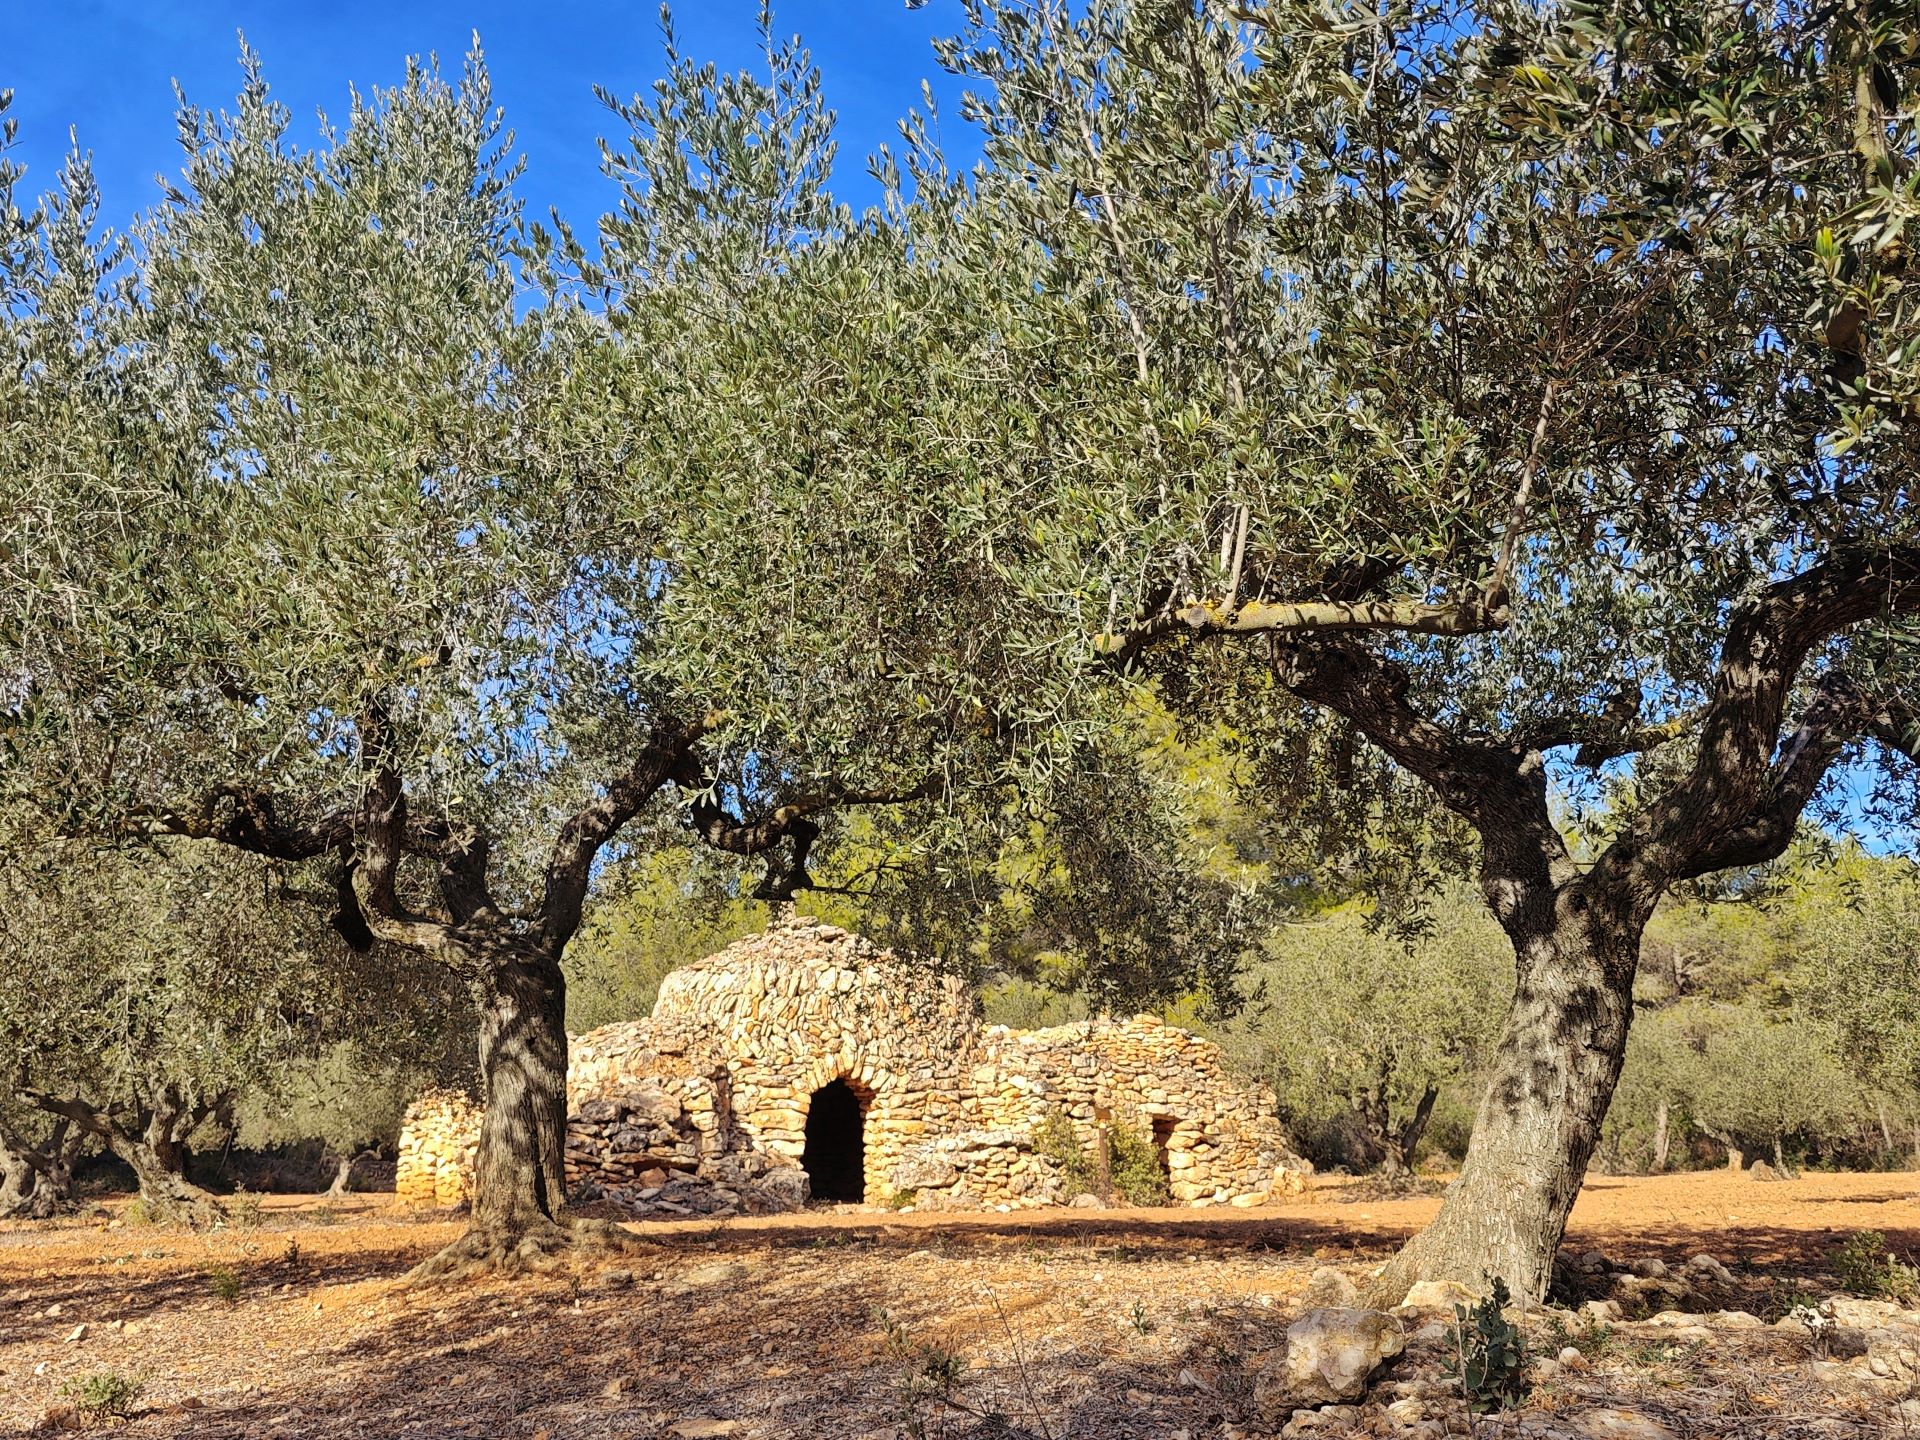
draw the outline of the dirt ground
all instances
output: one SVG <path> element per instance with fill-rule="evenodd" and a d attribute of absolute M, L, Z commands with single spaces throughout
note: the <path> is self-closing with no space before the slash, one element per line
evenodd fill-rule
<path fill-rule="evenodd" d="M 1368 1403 L 1320 1412 L 1262 1409 L 1254 1380 L 1328 1266 L 1356 1280 L 1437 1207 L 1436 1197 L 1376 1199 L 1363 1186 L 1327 1182 L 1295 1202 L 1253 1210 L 1047 1211 L 965 1216 L 815 1211 L 780 1217 L 635 1225 L 636 1251 L 562 1275 L 425 1288 L 402 1283 L 406 1268 L 459 1233 L 455 1220 L 406 1216 L 380 1196 L 337 1202 L 269 1196 L 246 1222 L 207 1234 L 116 1223 L 117 1202 L 76 1220 L 0 1227 L 0 1434 L 82 1423 L 64 1409 L 85 1377 L 110 1373 L 142 1382 L 125 1434 L 242 1440 L 477 1436 L 552 1440 L 927 1436 L 942 1440 L 1194 1440 L 1275 1434 L 1468 1434 L 1431 1316 L 1409 1316 L 1409 1352 L 1380 1375 Z M 1575 1330 L 1590 1357 L 1545 1367 L 1521 1411 L 1474 1422 L 1480 1436 L 1920 1436 L 1920 1383 L 1868 1382 L 1861 1367 L 1813 1357 L 1804 1331 L 1746 1320 L 1668 1315 Z M 1853 1230 L 1883 1230 L 1895 1248 L 1920 1255 L 1920 1174 L 1816 1175 L 1774 1185 L 1716 1173 L 1589 1181 L 1574 1214 L 1568 1252 L 1604 1251 L 1617 1266 L 1654 1257 L 1675 1268 L 1702 1251 L 1725 1263 L 1732 1279 L 1700 1307 L 1763 1314 L 1791 1287 L 1824 1296 L 1830 1252 Z M 1525 1321 L 1534 1353 L 1552 1357 L 1576 1321 L 1546 1313 Z"/>

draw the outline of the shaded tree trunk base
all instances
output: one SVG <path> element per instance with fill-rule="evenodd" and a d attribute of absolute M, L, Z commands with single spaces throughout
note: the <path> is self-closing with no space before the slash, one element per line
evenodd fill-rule
<path fill-rule="evenodd" d="M 414 1267 L 404 1279 L 410 1284 L 432 1284 L 492 1277 L 508 1278 L 571 1269 L 583 1261 L 632 1253 L 642 1247 L 642 1241 L 615 1223 L 596 1220 L 552 1220 L 541 1216 L 537 1221 L 513 1226 L 476 1224 L 455 1241 Z"/>
<path fill-rule="evenodd" d="M 182 1225 L 190 1229 L 201 1230 L 216 1228 L 227 1220 L 227 1213 L 217 1197 L 179 1175 L 154 1165 L 150 1158 L 138 1152 L 116 1151 L 133 1166 L 139 1185 L 139 1200 L 156 1223 Z"/>
<path fill-rule="evenodd" d="M 1552 1278 L 1553 1249 L 1544 1246 L 1538 1236 L 1496 1233 L 1504 1217 L 1486 1213 L 1470 1218 L 1464 1234 L 1460 1227 L 1443 1225 L 1439 1220 L 1412 1238 L 1375 1277 L 1361 1286 L 1361 1304 L 1386 1310 L 1402 1304 L 1413 1285 L 1423 1281 L 1456 1283 L 1478 1297 L 1490 1293 L 1494 1276 L 1506 1281 L 1516 1299 L 1539 1301 L 1547 1294 Z"/>

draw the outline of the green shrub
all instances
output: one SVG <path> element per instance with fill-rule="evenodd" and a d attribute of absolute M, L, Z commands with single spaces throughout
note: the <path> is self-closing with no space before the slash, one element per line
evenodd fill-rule
<path fill-rule="evenodd" d="M 1151 1140 L 1124 1126 L 1115 1125 L 1109 1132 L 1109 1174 L 1114 1187 L 1130 1205 L 1157 1206 L 1170 1204 L 1168 1179 L 1158 1150 Z"/>
<path fill-rule="evenodd" d="M 147 1227 L 161 1223 L 161 1218 L 156 1208 L 143 1197 L 137 1197 L 123 1209 L 120 1217 L 124 1225 L 131 1227 Z"/>
<path fill-rule="evenodd" d="M 1453 1351 L 1442 1370 L 1460 1385 L 1471 1412 L 1482 1413 L 1513 1408 L 1526 1398 L 1528 1358 L 1523 1335 L 1503 1314 L 1512 1298 L 1503 1279 L 1494 1278 L 1492 1294 L 1471 1307 L 1455 1305 L 1456 1323 L 1447 1336 Z"/>
<path fill-rule="evenodd" d="M 1054 1162 L 1069 1196 L 1096 1192 L 1098 1185 L 1097 1167 L 1093 1157 L 1082 1145 L 1072 1121 L 1060 1110 L 1049 1111 L 1034 1132 L 1035 1152 Z"/>
<path fill-rule="evenodd" d="M 237 1302 L 243 1290 L 243 1281 L 238 1271 L 231 1266 L 216 1263 L 205 1271 L 209 1287 L 215 1296 L 231 1305 Z"/>
<path fill-rule="evenodd" d="M 1127 1203 L 1142 1206 L 1166 1205 L 1170 1202 L 1168 1183 L 1158 1150 L 1150 1139 L 1123 1125 L 1115 1125 L 1108 1130 L 1108 1174 L 1112 1187 Z M 1098 1193 L 1099 1179 L 1096 1155 L 1082 1143 L 1070 1117 L 1057 1110 L 1049 1112 L 1033 1133 L 1036 1152 L 1055 1163 L 1068 1194 Z"/>
<path fill-rule="evenodd" d="M 1879 1231 L 1856 1231 L 1834 1255 L 1834 1272 L 1842 1288 L 1850 1294 L 1860 1297 L 1905 1302 L 1920 1297 L 1920 1270 L 1899 1260 L 1888 1248 L 1885 1235 Z"/>
<path fill-rule="evenodd" d="M 144 1388 L 144 1381 L 136 1377 L 125 1376 L 113 1371 L 101 1371 L 61 1384 L 59 1393 L 68 1399 L 85 1419 L 96 1423 L 129 1418 Z"/>

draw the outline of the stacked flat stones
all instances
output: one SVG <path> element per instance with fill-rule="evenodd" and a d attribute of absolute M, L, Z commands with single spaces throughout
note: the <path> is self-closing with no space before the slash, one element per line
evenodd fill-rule
<path fill-rule="evenodd" d="M 397 1198 L 405 1204 L 425 1208 L 448 1207 L 462 1203 L 469 1196 L 480 1129 L 481 1112 L 470 1098 L 454 1091 L 432 1090 L 417 1097 L 405 1112 L 398 1149 L 395 1184 Z"/>
<path fill-rule="evenodd" d="M 924 1207 L 1022 1207 L 1067 1201 L 1055 1164 L 1034 1150 L 1034 1132 L 1052 1112 L 1066 1114 L 1089 1145 L 1098 1123 L 1129 1125 L 1144 1135 L 1160 1126 L 1176 1202 L 1255 1205 L 1277 1190 L 1297 1189 L 1308 1168 L 1290 1153 L 1269 1091 L 1228 1077 L 1217 1046 L 1150 1016 L 1092 1021 L 1029 1033 L 982 1025 L 966 985 L 836 927 L 789 916 L 664 980 L 652 1018 L 610 1025 L 573 1040 L 569 1070 L 568 1175 L 576 1200 L 603 1200 L 635 1214 L 719 1214 L 784 1208 L 807 1198 L 801 1159 L 813 1092 L 836 1080 L 846 1082 L 863 1106 L 865 1199 L 879 1204 L 906 1198 Z M 444 1203 L 442 1155 L 465 1142 L 425 1111 L 416 1137 L 411 1110 L 399 1168 L 432 1173 L 431 1203 Z M 417 1180 L 402 1195 L 428 1190 Z"/>

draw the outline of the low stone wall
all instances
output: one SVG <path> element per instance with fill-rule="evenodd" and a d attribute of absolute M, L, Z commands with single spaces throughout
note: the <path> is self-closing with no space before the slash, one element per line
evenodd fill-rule
<path fill-rule="evenodd" d="M 464 1202 L 470 1193 L 480 1130 L 481 1112 L 469 1096 L 444 1090 L 426 1092 L 411 1103 L 404 1115 L 396 1162 L 395 1192 L 401 1203 L 424 1208 L 449 1207 Z"/>
<path fill-rule="evenodd" d="M 869 1202 L 912 1201 L 931 1206 L 1028 1206 L 1066 1201 L 1057 1165 L 1034 1150 L 1034 1133 L 1055 1111 L 1066 1115 L 1089 1146 L 1098 1124 L 1127 1125 L 1162 1149 L 1176 1203 L 1255 1205 L 1277 1190 L 1297 1189 L 1309 1168 L 1289 1152 L 1270 1091 L 1228 1075 L 1217 1046 L 1151 1016 L 1095 1020 L 1028 1033 L 980 1025 L 974 998 L 958 978 L 940 975 L 839 928 L 789 918 L 665 978 L 652 1018 L 611 1025 L 571 1041 L 567 1174 L 576 1199 L 609 1201 L 637 1214 L 729 1213 L 783 1208 L 806 1198 L 809 1117 L 817 1094 L 839 1081 L 845 1114 L 858 1105 L 856 1134 L 836 1135 L 856 1187 Z M 419 1176 L 401 1190 L 441 1204 L 462 1170 L 447 1157 L 465 1143 L 443 1098 L 410 1110 L 400 1167 Z M 824 1147 L 825 1119 L 813 1138 Z"/>

